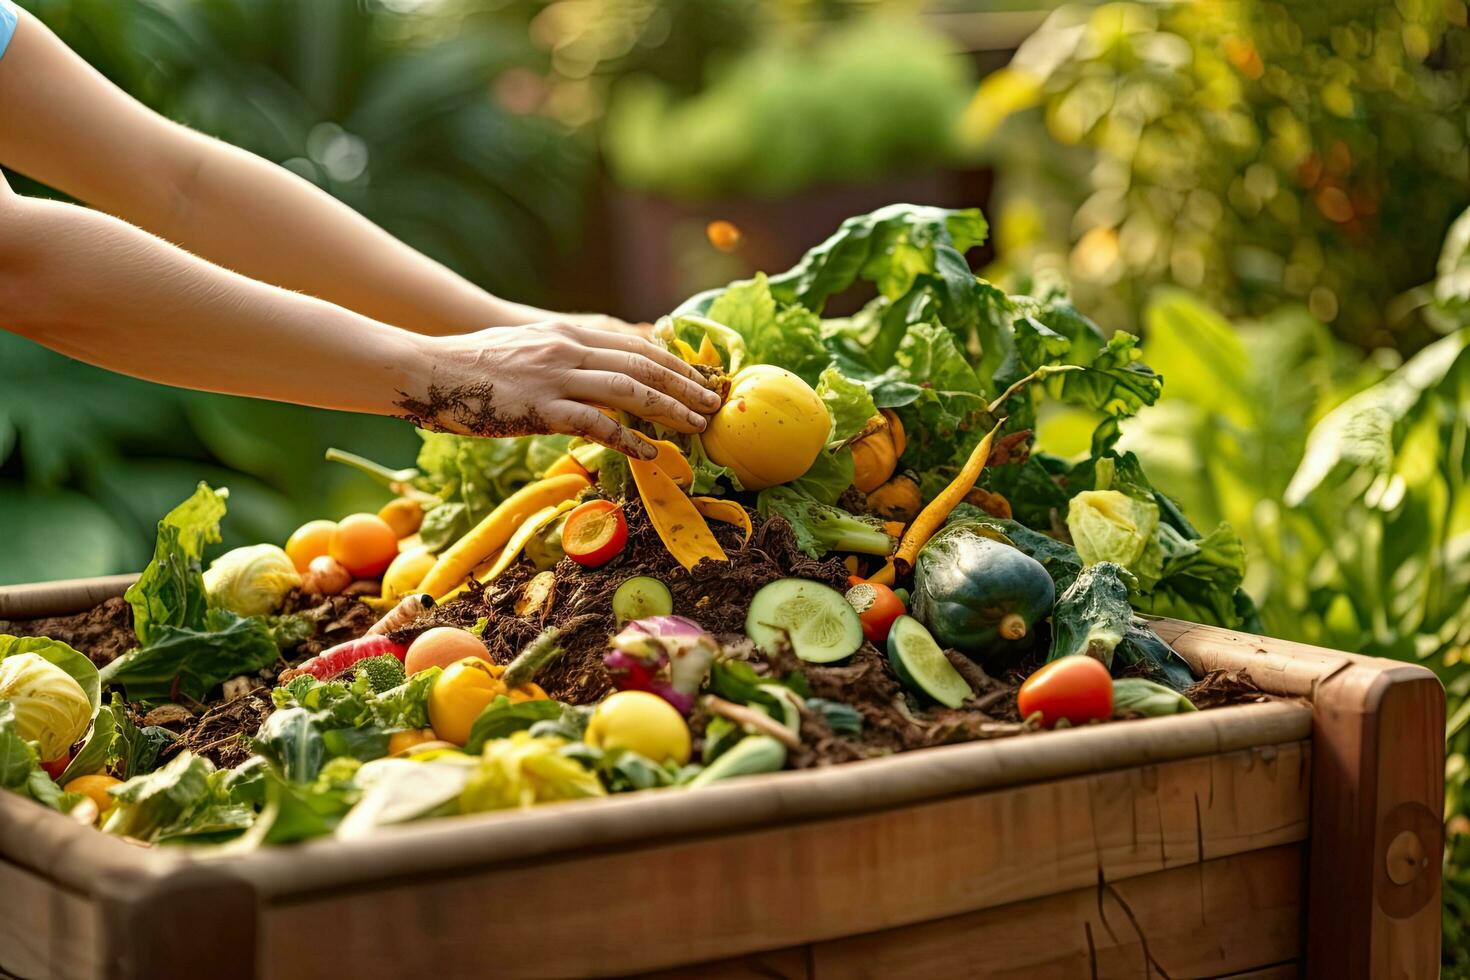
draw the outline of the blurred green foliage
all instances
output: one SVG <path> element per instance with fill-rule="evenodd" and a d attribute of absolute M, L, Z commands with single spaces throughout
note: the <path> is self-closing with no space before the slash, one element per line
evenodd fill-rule
<path fill-rule="evenodd" d="M 611 173 L 626 187 L 704 200 L 733 194 L 770 198 L 817 185 L 852 183 L 929 170 L 958 159 L 954 128 L 974 86 L 973 69 L 952 41 L 912 19 L 870 15 L 815 32 L 788 32 L 735 58 L 710 63 L 708 84 L 700 92 L 681 97 L 676 88 L 647 76 L 629 77 L 617 88 L 609 108 L 603 144 Z"/>
<path fill-rule="evenodd" d="M 1131 324 L 1156 285 L 1169 282 L 1194 290 L 1228 315 L 1263 315 L 1284 301 L 1301 303 L 1339 335 L 1362 346 L 1417 350 L 1430 336 L 1389 301 L 1422 280 L 1432 266 L 1438 237 L 1470 199 L 1470 118 L 1466 100 L 1470 47 L 1463 3 L 1432 0 L 1321 3 L 1225 0 L 1210 3 L 1128 4 L 1061 8 L 1022 46 L 1009 68 L 985 79 L 967 116 L 966 133 L 1001 162 L 997 244 L 1012 274 L 1059 273 L 1070 281 L 1080 306 L 1113 327 Z"/>

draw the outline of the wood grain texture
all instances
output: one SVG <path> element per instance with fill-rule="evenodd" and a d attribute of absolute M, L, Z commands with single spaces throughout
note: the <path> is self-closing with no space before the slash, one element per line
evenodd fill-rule
<path fill-rule="evenodd" d="M 1283 845 L 910 927 L 814 945 L 810 958 L 812 978 L 883 978 L 905 976 L 1053 980 L 1093 976 L 1103 978 L 1232 976 L 1257 969 L 1293 970 L 1300 952 L 1302 845 Z"/>
<path fill-rule="evenodd" d="M 85 898 L 56 887 L 45 879 L 8 862 L 0 861 L 0 964 L 0 971 L 33 980 L 75 980 L 96 976 L 100 970 L 97 909 Z"/>
<path fill-rule="evenodd" d="M 121 595 L 139 577 L 137 572 L 119 575 L 12 586 L 0 587 L 0 620 L 17 620 L 69 615 L 87 610 L 109 598 Z"/>
<path fill-rule="evenodd" d="M 1303 841 L 1308 828 L 1309 744 L 1302 742 L 1024 786 L 855 816 L 487 870 L 464 867 L 458 877 L 408 880 L 368 891 L 316 896 L 316 901 L 273 903 L 263 914 L 262 962 L 272 977 L 311 977 L 330 971 L 344 945 L 362 954 L 357 975 L 390 977 L 414 970 L 426 936 L 436 936 L 435 970 L 440 979 L 477 975 L 489 961 L 500 976 L 566 976 L 618 974 L 721 959 L 926 921 L 1197 863 L 1209 859 Z"/>

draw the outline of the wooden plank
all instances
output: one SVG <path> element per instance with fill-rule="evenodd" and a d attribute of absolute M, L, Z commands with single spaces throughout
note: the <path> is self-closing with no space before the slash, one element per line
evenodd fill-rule
<path fill-rule="evenodd" d="M 909 927 L 817 944 L 811 948 L 811 978 L 881 978 L 907 976 L 1065 980 L 1080 977 L 1238 977 L 1243 971 L 1268 976 L 1294 975 L 1303 914 L 1302 845 L 1293 843 Z"/>
<path fill-rule="evenodd" d="M 262 912 L 262 960 L 272 977 L 308 977 L 327 974 L 345 947 L 384 977 L 414 970 L 424 937 L 434 936 L 438 978 L 479 975 L 491 962 L 500 976 L 609 975 L 716 960 L 939 918 L 1187 865 L 1206 859 L 1302 841 L 1308 824 L 1309 743 L 1301 742 L 1035 784 L 853 816 L 491 869 L 462 868 L 458 876 L 422 875 L 369 888 L 272 903 Z"/>
<path fill-rule="evenodd" d="M 1420 668 L 1399 664 L 1384 667 L 1362 664 L 1334 676 L 1318 688 L 1315 744 L 1320 747 L 1321 769 L 1314 775 L 1308 958 L 1308 975 L 1323 978 L 1355 976 L 1431 977 L 1437 975 L 1440 957 L 1440 869 L 1444 759 L 1444 691 L 1435 677 Z"/>
<path fill-rule="evenodd" d="M 97 911 L 89 901 L 26 870 L 0 860 L 0 895 L 4 896 L 0 918 L 0 970 L 31 980 L 70 980 L 96 976 L 100 972 Z"/>
<path fill-rule="evenodd" d="M 138 577 L 138 572 L 118 575 L 11 586 L 0 588 L 0 620 L 17 620 L 69 615 L 85 611 L 112 597 L 121 595 Z"/>
<path fill-rule="evenodd" d="M 784 825 L 798 821 L 852 815 L 982 791 L 1306 739 L 1310 732 L 1311 710 L 1303 705 L 1275 703 L 1246 705 L 1121 724 L 1086 727 L 1048 734 L 942 747 L 820 769 L 772 774 L 718 783 L 692 793 L 641 793 L 449 820 L 423 821 L 360 841 L 317 840 L 288 849 L 268 848 L 232 861 L 233 871 L 251 880 L 266 899 L 369 886 L 392 877 L 420 877 L 589 849 L 631 846 Z"/>

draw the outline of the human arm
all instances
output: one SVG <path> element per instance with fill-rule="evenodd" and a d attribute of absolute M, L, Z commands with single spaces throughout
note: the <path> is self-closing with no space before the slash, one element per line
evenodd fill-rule
<path fill-rule="evenodd" d="M 399 241 L 311 183 L 252 154 L 168 121 L 125 94 L 74 54 L 40 22 L 25 11 L 0 68 L 0 140 L 0 162 L 225 267 L 255 279 L 315 296 L 382 322 L 427 334 L 457 334 L 492 326 L 529 323 L 557 318 L 557 314 L 497 298 Z"/>
<path fill-rule="evenodd" d="M 18 197 L 0 180 L 0 324 L 64 354 L 123 373 L 171 385 L 368 413 L 409 417 L 429 427 L 493 436 L 553 431 L 581 434 L 624 452 L 646 455 L 645 445 L 587 403 L 610 405 L 690 433 L 705 424 L 688 406 L 711 412 L 719 400 L 698 383 L 693 369 L 642 339 L 556 323 L 443 338 L 418 336 L 328 303 L 249 279 L 206 262 L 117 219 L 73 205 Z"/>

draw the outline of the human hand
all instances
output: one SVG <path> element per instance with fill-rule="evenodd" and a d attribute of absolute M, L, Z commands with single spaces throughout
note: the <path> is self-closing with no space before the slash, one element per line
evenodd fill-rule
<path fill-rule="evenodd" d="M 554 433 L 576 434 L 633 457 L 652 458 L 654 450 L 623 426 L 592 406 L 596 404 L 622 410 L 687 434 L 705 429 L 705 415 L 719 409 L 719 396 L 706 388 L 697 370 L 650 341 L 630 335 L 553 321 L 510 328 L 492 328 L 472 334 L 422 339 L 426 362 L 396 403 L 407 419 L 424 428 L 490 437 Z"/>

